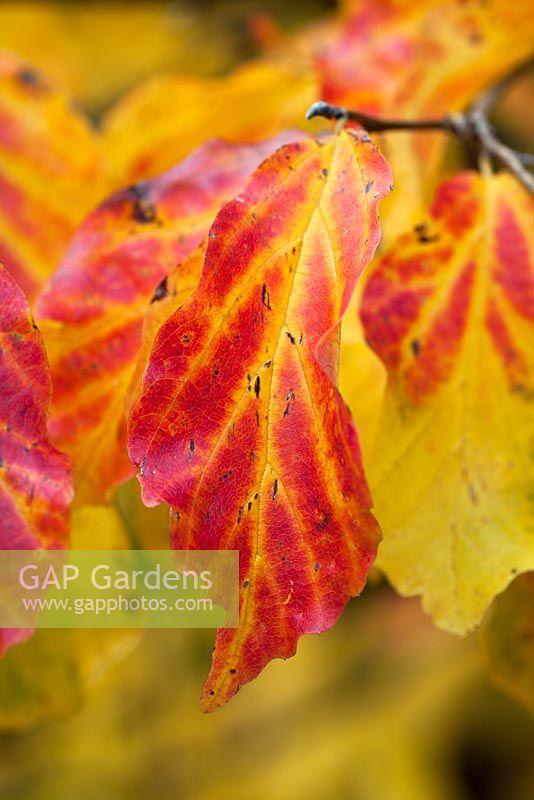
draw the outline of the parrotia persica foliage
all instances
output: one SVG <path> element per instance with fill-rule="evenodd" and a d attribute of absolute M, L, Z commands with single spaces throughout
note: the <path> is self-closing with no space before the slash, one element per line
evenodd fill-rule
<path fill-rule="evenodd" d="M 404 119 L 438 117 L 465 108 L 485 86 L 501 78 L 527 57 L 534 30 L 526 3 L 347 1 L 336 18 L 297 34 L 226 77 L 207 79 L 173 76 L 148 81 L 117 102 L 95 130 L 64 91 L 12 53 L 0 58 L 0 548 L 69 547 L 70 505 L 77 521 L 96 514 L 102 523 L 97 547 L 118 546 L 113 507 L 115 487 L 137 473 L 145 505 L 170 505 L 170 546 L 179 549 L 238 549 L 240 556 L 240 627 L 219 630 L 201 706 L 215 710 L 275 658 L 292 656 L 301 634 L 323 632 L 335 623 L 349 599 L 362 591 L 374 560 L 400 594 L 418 594 L 438 626 L 461 635 L 477 627 L 496 595 L 519 573 L 534 570 L 532 431 L 534 328 L 532 198 L 514 175 L 484 162 L 482 171 L 444 172 L 444 133 L 389 133 L 374 139 L 361 127 L 303 123 L 306 108 L 317 98 L 365 112 Z M 504 684 L 513 685 L 514 662 L 499 646 L 507 614 L 519 615 L 516 632 L 530 613 L 526 602 L 501 602 L 487 637 Z M 382 363 L 388 380 L 374 390 L 373 418 L 355 388 L 374 380 L 364 339 Z M 343 368 L 350 408 L 338 389 L 339 363 L 359 339 L 361 355 Z M 29 632 L 3 631 L 0 650 L 27 637 Z M 521 664 L 528 644 L 517 635 L 508 646 L 521 648 Z M 353 416 L 361 422 L 366 469 Z"/>

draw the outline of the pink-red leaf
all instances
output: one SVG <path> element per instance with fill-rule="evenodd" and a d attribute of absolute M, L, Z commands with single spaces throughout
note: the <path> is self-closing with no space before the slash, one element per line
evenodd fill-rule
<path fill-rule="evenodd" d="M 41 337 L 30 315 L 27 302 L 22 292 L 8 272 L 0 265 L 0 549 L 62 548 L 67 544 L 69 525 L 68 509 L 72 498 L 71 464 L 69 458 L 51 445 L 47 437 L 46 426 L 51 394 L 50 374 Z M 25 632 L 5 631 L 0 634 L 0 652 L 10 643 L 23 637 Z"/>

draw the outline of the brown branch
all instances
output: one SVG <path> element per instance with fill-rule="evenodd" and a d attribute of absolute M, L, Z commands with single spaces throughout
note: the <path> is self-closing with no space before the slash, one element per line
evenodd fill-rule
<path fill-rule="evenodd" d="M 511 172 L 534 195 L 534 176 L 528 171 L 527 166 L 533 159 L 532 155 L 519 153 L 509 147 L 496 136 L 488 118 L 489 111 L 514 80 L 526 73 L 534 66 L 534 58 L 523 63 L 504 78 L 481 93 L 466 112 L 449 114 L 437 119 L 404 120 L 380 118 L 340 107 L 321 101 L 314 103 L 307 112 L 306 118 L 311 119 L 319 116 L 338 121 L 353 121 L 363 126 L 367 131 L 375 133 L 404 130 L 409 131 L 424 131 L 434 130 L 453 134 L 463 141 L 476 145 L 479 149 L 480 155 L 493 157 Z"/>

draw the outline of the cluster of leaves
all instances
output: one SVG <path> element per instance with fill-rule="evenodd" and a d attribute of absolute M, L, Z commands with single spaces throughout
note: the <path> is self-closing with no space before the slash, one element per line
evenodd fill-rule
<path fill-rule="evenodd" d="M 63 547 L 69 544 L 69 507 L 73 504 L 72 536 L 87 514 L 98 514 L 111 547 L 120 542 L 111 505 L 116 487 L 138 471 L 144 504 L 170 504 L 172 547 L 240 550 L 240 628 L 219 631 L 203 699 L 205 711 L 221 706 L 273 658 L 294 655 L 299 636 L 333 626 L 350 597 L 359 594 L 378 552 L 378 565 L 401 594 L 419 594 L 438 626 L 456 633 L 469 633 L 516 574 L 534 569 L 531 435 L 533 386 L 532 200 L 512 175 L 464 171 L 445 179 L 446 141 L 444 134 L 394 133 L 380 137 L 380 148 L 362 128 L 299 131 L 307 106 L 319 97 L 338 105 L 414 118 L 461 110 L 484 86 L 506 73 L 528 54 L 533 25 L 526 9 L 499 1 L 442 2 L 347 2 L 339 17 L 290 38 L 275 36 L 264 58 L 218 79 L 171 77 L 151 80 L 118 102 L 95 132 L 62 92 L 14 55 L 0 56 L 0 369 L 0 472 L 1 548 Z M 511 612 L 528 615 L 528 580 Z M 393 187 L 381 206 L 384 251 L 375 258 L 380 236 L 377 206 Z M 3 631 L 2 650 L 28 633 Z M 528 639 L 528 623 L 516 625 L 518 647 Z M 364 469 L 353 411 L 366 447 Z M 345 399 L 337 388 L 341 359 Z M 506 604 L 493 616 L 502 627 Z M 88 535 L 81 546 L 96 546 Z"/>

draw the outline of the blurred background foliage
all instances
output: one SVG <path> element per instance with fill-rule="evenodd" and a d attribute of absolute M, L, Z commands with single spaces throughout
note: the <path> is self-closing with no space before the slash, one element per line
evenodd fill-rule
<path fill-rule="evenodd" d="M 518 579 L 500 600 L 480 636 L 459 639 L 435 630 L 416 600 L 399 599 L 376 574 L 361 599 L 350 604 L 337 627 L 324 635 L 302 639 L 295 659 L 274 663 L 217 715 L 203 716 L 197 706 L 201 685 L 208 668 L 213 637 L 210 631 L 151 631 L 143 633 L 95 631 L 40 631 L 30 642 L 11 649 L 0 664 L 0 797 L 15 800 L 178 798 L 185 800 L 254 800 L 306 798 L 316 800 L 526 800 L 534 795 L 534 722 L 527 709 L 490 685 L 488 661 L 497 672 L 514 637 L 533 638 L 533 629 L 511 630 L 505 625 L 516 604 L 530 601 L 532 585 Z M 327 0 L 289 0 L 188 2 L 50 3 L 6 2 L 0 4 L 0 48 L 14 51 L 62 83 L 95 119 L 123 92 L 145 77 L 171 71 L 204 76 L 224 74 L 243 60 L 258 55 L 283 35 L 333 9 Z M 84 509 L 74 518 L 74 546 L 83 547 L 97 530 L 117 545 L 167 547 L 167 511 L 142 507 L 135 481 L 121 488 L 114 509 Z M 511 141 L 523 150 L 534 125 L 528 111 L 533 83 L 523 82 L 507 97 L 500 118 Z M 534 697 L 532 664 L 525 660 L 511 676 L 501 675 L 498 684 L 517 700 Z M 362 414 L 375 425 L 372 396 Z"/>
<path fill-rule="evenodd" d="M 260 3 L 253 0 L 180 0 L 171 3 L 158 1 L 152 2 L 26 2 L 1 2 L 0 7 L 0 47 L 14 51 L 37 65 L 50 76 L 66 86 L 85 108 L 94 114 L 106 109 L 121 92 L 148 76 L 162 72 L 177 71 L 199 76 L 222 75 L 242 60 L 256 56 L 283 31 L 297 30 L 299 26 L 334 8 L 335 4 L 326 0 L 270 0 Z"/>
<path fill-rule="evenodd" d="M 0 665 L 0 797 L 12 800 L 128 800 L 146 798 L 210 800 L 291 800 L 302 797 L 324 800 L 529 800 L 534 782 L 534 722 L 526 709 L 492 687 L 487 669 L 488 649 L 479 635 L 461 639 L 436 630 L 415 599 L 401 599 L 375 574 L 362 597 L 350 604 L 338 624 L 326 634 L 302 638 L 296 658 L 274 662 L 224 709 L 209 716 L 200 713 L 197 699 L 209 664 L 213 639 L 212 631 L 39 631 L 28 643 L 10 649 Z M 162 507 L 147 510 L 141 504 L 135 480 L 120 489 L 115 508 L 83 508 L 74 518 L 74 546 L 84 547 L 97 530 L 117 545 L 166 547 L 167 513 Z M 494 644 L 489 650 L 497 660 L 516 633 L 500 626 L 493 630 Z M 513 585 L 503 597 L 513 603 Z"/>

